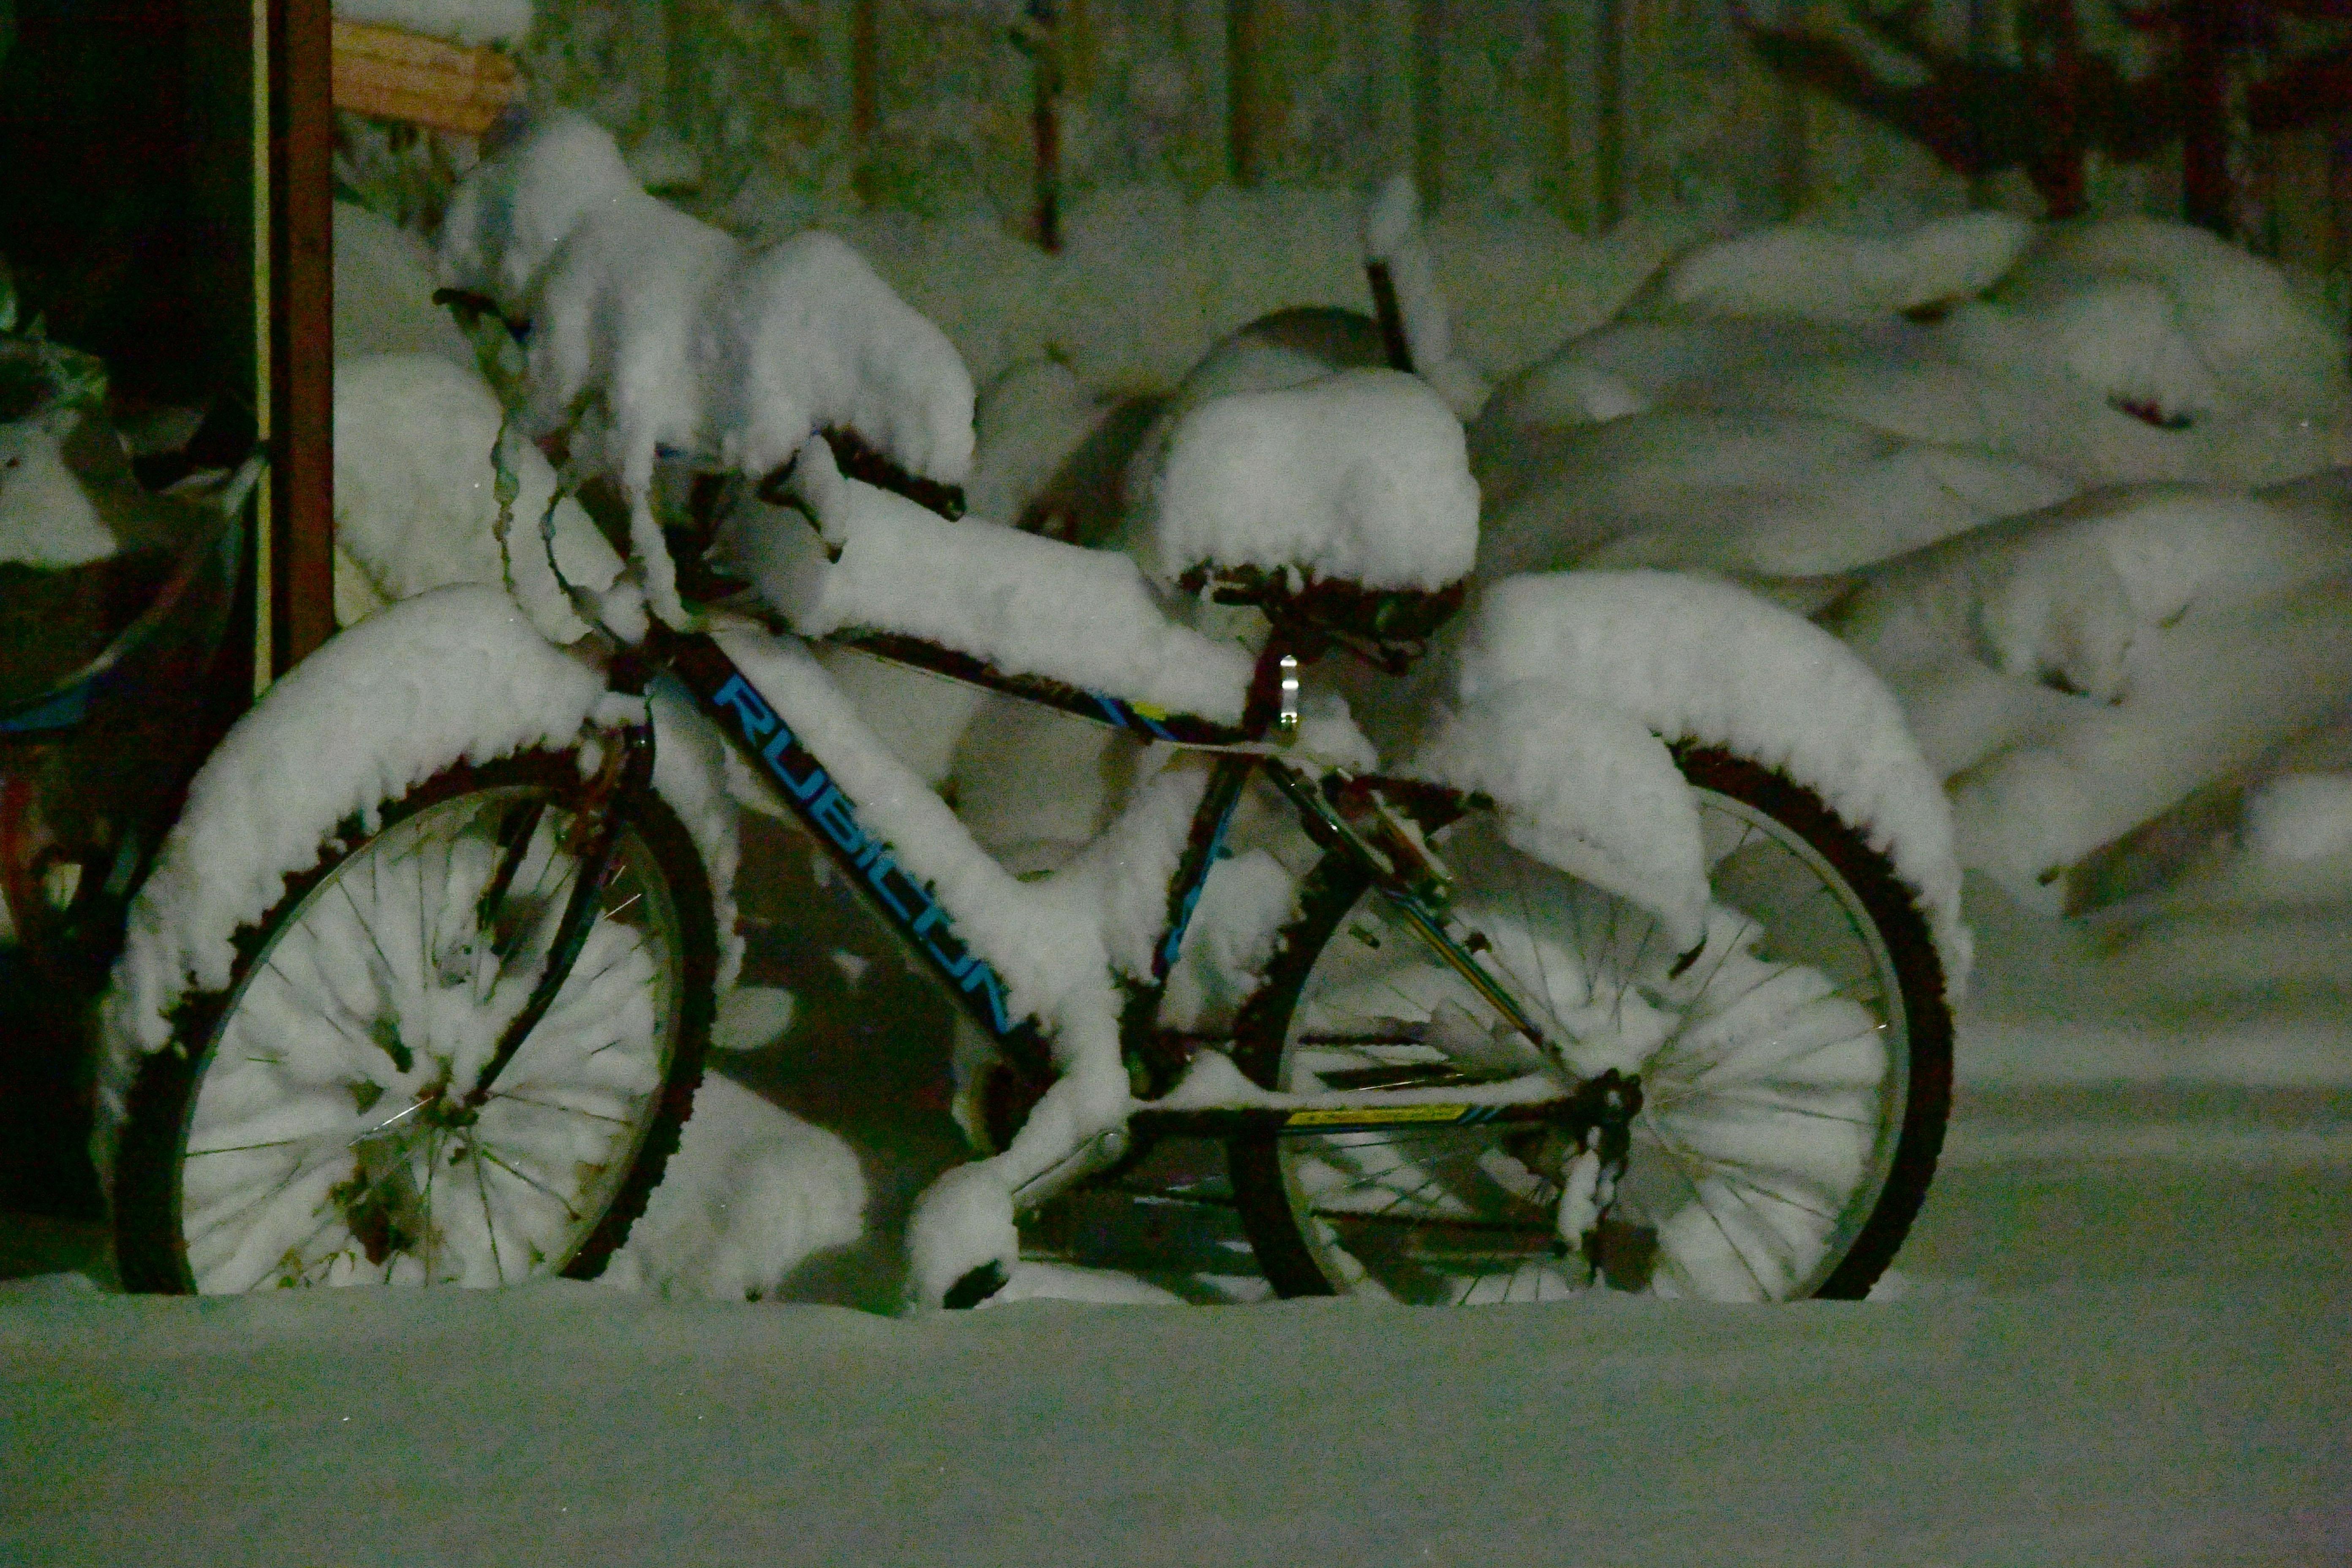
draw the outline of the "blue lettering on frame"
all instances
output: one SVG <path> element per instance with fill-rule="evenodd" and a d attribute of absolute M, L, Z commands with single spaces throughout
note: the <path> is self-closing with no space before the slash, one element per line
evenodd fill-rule
<path fill-rule="evenodd" d="M 714 710 L 731 710 L 745 742 L 757 746 L 770 771 L 801 805 L 808 818 L 836 846 L 852 868 L 863 874 L 882 905 L 962 994 L 982 997 L 990 1024 L 1001 1037 L 1014 1029 L 1002 978 L 954 933 L 953 921 L 927 888 L 915 882 L 897 863 L 887 844 L 865 831 L 853 801 L 834 785 L 823 765 L 799 747 L 793 732 L 739 672 L 730 674 L 710 700 Z M 797 751 L 806 771 L 795 778 L 786 757 Z"/>
<path fill-rule="evenodd" d="M 974 960 L 961 981 L 961 988 L 967 994 L 978 990 L 984 995 L 994 1027 L 1000 1035 L 1011 1034 L 1012 1021 L 1002 982 L 992 970 L 983 963 Z"/>
<path fill-rule="evenodd" d="M 765 702 L 752 688 L 738 674 L 731 676 L 721 687 L 713 700 L 714 706 L 733 709 L 747 737 L 756 740 L 776 727 L 778 721 Z"/>
<path fill-rule="evenodd" d="M 855 856 L 865 847 L 866 837 L 850 804 L 835 786 L 828 785 L 811 809 L 811 816 L 845 853 Z"/>

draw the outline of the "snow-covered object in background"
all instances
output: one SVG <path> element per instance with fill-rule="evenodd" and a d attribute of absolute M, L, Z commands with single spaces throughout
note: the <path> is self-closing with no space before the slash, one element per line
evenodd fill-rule
<path fill-rule="evenodd" d="M 470 369 L 476 363 L 472 348 L 446 312 L 430 302 L 436 282 L 433 252 L 424 239 L 360 205 L 340 201 L 334 204 L 332 224 L 334 351 L 338 362 L 367 354 L 425 353 Z"/>
<path fill-rule="evenodd" d="M 389 26 L 467 46 L 488 44 L 520 45 L 530 32 L 533 20 L 531 0 L 334 0 L 332 14 L 341 20 Z"/>
<path fill-rule="evenodd" d="M 1569 682 L 1536 677 L 1478 691 L 1461 711 L 1448 715 L 1405 770 L 1410 775 L 1489 796 L 1497 805 L 1506 841 L 1539 860 L 1627 899 L 1657 915 L 1679 952 L 1696 944 L 1705 933 L 1708 890 L 1698 818 L 1684 780 L 1664 743 L 1621 706 L 1597 700 Z"/>
<path fill-rule="evenodd" d="M 797 1013 L 796 998 L 791 991 L 779 987 L 743 984 L 732 990 L 720 1000 L 708 1042 L 712 1049 L 737 1052 L 762 1049 L 777 1042 L 791 1026 Z"/>
<path fill-rule="evenodd" d="M 2244 828 L 2247 849 L 2263 861 L 2283 866 L 2352 858 L 2352 773 L 2289 773 L 2270 781 L 2246 803 Z"/>
<path fill-rule="evenodd" d="M 613 1256 L 601 1279 L 624 1289 L 650 1288 L 665 1295 L 698 1295 L 718 1300 L 757 1300 L 773 1294 L 791 1272 L 814 1253 L 851 1244 L 862 1236 L 867 1187 L 855 1152 L 837 1135 L 802 1121 L 720 1074 L 711 1072 L 703 1079 L 677 1150 L 624 1247 Z"/>
<path fill-rule="evenodd" d="M 1486 526 L 1482 577 L 1574 564 L 1674 565 L 1801 577 L 1845 571 L 2071 494 L 2073 482 L 2035 467 L 1969 448 L 1909 441 L 1839 419 L 1769 411 L 1661 408 L 1600 424 L 1578 423 L 1496 461 L 1523 465 Z"/>
<path fill-rule="evenodd" d="M 974 462 L 964 487 L 968 507 L 976 515 L 1018 525 L 1068 458 L 1098 429 L 1115 405 L 1089 389 L 1064 362 L 1045 359 L 1015 365 L 992 381 L 976 400 Z"/>
<path fill-rule="evenodd" d="M 2045 365 L 1972 365 L 1942 357 L 1956 340 L 1906 331 L 1875 345 L 1801 324 L 1652 318 L 1617 325 L 1570 348 L 1499 395 L 1470 436 L 1474 469 L 1489 501 L 1482 569 L 1486 574 L 1580 563 L 1695 565 L 1783 576 L 1851 570 L 2012 514 L 2053 504 L 2084 486 L 2160 481 L 2257 486 L 2317 471 L 2352 456 L 2352 429 L 2253 412 L 2161 430 L 2110 404 L 2107 395 Z M 1622 388 L 1623 402 L 1594 409 L 1594 389 Z M 1628 405 L 1630 411 L 1601 422 L 1596 413 Z"/>
<path fill-rule="evenodd" d="M 1931 762 L 1948 776 L 2081 708 L 2034 700 L 1960 675 L 1969 667 L 2105 703 L 2129 702 L 2141 654 L 2184 620 L 2276 600 L 2352 568 L 2352 517 L 2290 490 L 2273 500 L 2182 486 L 2100 489 L 2044 514 L 2014 520 L 1875 567 L 1835 614 L 1831 626 L 1904 695 Z"/>
<path fill-rule="evenodd" d="M 535 282 L 575 228 L 592 211 L 642 200 L 644 196 L 610 134 L 583 115 L 562 111 L 539 121 L 520 141 L 474 168 L 454 191 L 443 222 L 438 252 L 442 279 L 453 287 L 478 289 L 498 300 L 503 310 L 525 310 Z"/>
<path fill-rule="evenodd" d="M 2055 906 L 2063 868 L 2178 802 L 2202 783 L 2246 765 L 2281 740 L 2326 721 L 2352 699 L 2352 577 L 2313 591 L 2283 595 L 2276 600 L 2191 616 L 2149 641 L 2137 661 L 2131 698 L 2114 708 L 2086 704 L 2070 725 L 1996 753 L 1952 781 L 1956 840 L 1964 864 L 1988 871 L 2020 900 L 2042 909 Z"/>
<path fill-rule="evenodd" d="M 1489 586 L 1461 656 L 1460 690 L 1470 710 L 1525 681 L 1555 683 L 1623 714 L 1662 737 L 1715 744 L 1780 772 L 1812 791 L 1888 858 L 1928 919 L 1950 984 L 1957 991 L 1969 973 L 1971 942 L 1959 913 L 1959 868 L 1954 857 L 1951 814 L 1890 692 L 1858 658 L 1830 635 L 1731 584 L 1664 573 L 1594 571 L 1513 577 Z"/>
<path fill-rule="evenodd" d="M 2034 236 L 2028 221 L 2000 213 L 1976 212 L 1928 222 L 1898 239 L 1884 239 L 1790 224 L 1769 227 L 1704 247 L 1675 263 L 1664 279 L 1664 295 L 1675 301 L 1726 315 L 1785 317 L 1831 322 L 1861 321 L 1953 303 L 1990 288 L 2007 272 Z"/>
<path fill-rule="evenodd" d="M 171 1012 L 191 989 L 216 990 L 229 981 L 236 930 L 264 915 L 281 897 L 288 878 L 310 868 L 337 823 L 379 806 L 459 759 L 483 762 L 531 747 L 566 748 L 577 742 L 583 724 L 625 722 L 643 716 L 641 703 L 608 697 L 597 670 L 543 640 L 501 592 L 466 584 L 409 599 L 335 637 L 271 689 L 205 763 L 130 911 L 125 947 L 102 1006 L 94 1155 L 105 1173 L 139 1059 L 169 1043 Z M 741 955 L 730 892 L 737 855 L 733 810 L 719 792 L 712 736 L 681 702 L 656 701 L 656 787 L 693 837 L 715 891 L 722 990 L 731 983 Z"/>
<path fill-rule="evenodd" d="M 2068 279 L 2063 286 L 2006 289 L 2000 301 L 1971 301 L 1958 310 L 1937 332 L 1942 344 L 1963 363 L 2000 370 L 2067 376 L 2163 426 L 2183 425 L 2235 409 L 2178 320 L 2176 305 L 2167 289 L 2139 279 Z"/>
<path fill-rule="evenodd" d="M 1162 709 L 1234 723 L 1241 717 L 1253 665 L 1248 654 L 1171 623 L 1160 614 L 1137 565 L 1124 556 L 1066 545 L 971 518 L 951 522 L 900 496 L 841 476 L 825 442 L 814 439 L 803 449 L 792 480 L 824 529 L 822 539 L 786 515 L 764 510 L 726 534 L 722 550 L 803 636 L 816 637 L 852 627 L 903 632 L 945 644 L 1013 673 L 1042 675 Z"/>
<path fill-rule="evenodd" d="M 1377 588 L 1438 589 L 1467 574 L 1476 552 L 1478 493 L 1468 471 L 1462 428 L 1445 404 L 1421 380 L 1393 371 L 1345 371 L 1295 388 L 1221 397 L 1186 414 L 1171 436 L 1164 468 L 1154 486 L 1153 572 L 1167 582 L 1199 565 L 1288 569 Z"/>
<path fill-rule="evenodd" d="M 2173 310 L 2173 322 L 2226 398 L 2243 409 L 2266 409 L 2289 417 L 2340 423 L 2352 398 L 2342 330 L 2299 295 L 2280 267 L 2189 225 L 2145 217 L 2054 226 L 1999 292 L 2028 300 L 2060 300 L 2086 279 L 2136 280 L 2160 288 Z"/>
<path fill-rule="evenodd" d="M 2338 485 L 2315 480 L 2260 497 L 2176 487 L 2134 487 L 2089 494 L 2048 516 L 2021 520 L 1874 569 L 1832 623 L 1901 694 L 1930 763 L 1951 781 L 1962 863 L 1988 870 L 2031 904 L 2053 904 L 2058 871 L 2327 716 L 2352 695 L 2352 519 Z"/>
<path fill-rule="evenodd" d="M 452 584 L 511 584 L 517 600 L 542 636 L 569 644 L 589 632 L 556 575 L 592 594 L 611 586 L 622 563 L 575 500 L 565 497 L 547 514 L 556 478 L 545 458 L 529 441 L 509 440 L 509 457 L 520 483 L 504 557 L 497 537 L 494 452 L 505 415 L 479 374 L 436 356 L 412 353 L 373 356 L 339 363 L 334 384 L 334 511 L 337 546 L 357 571 L 337 575 L 337 616 L 347 625 L 385 604 Z M 543 521 L 552 528 L 552 558 L 541 532 Z"/>
<path fill-rule="evenodd" d="M 1424 232 L 1418 188 L 1410 175 L 1397 174 L 1385 183 L 1368 212 L 1365 227 L 1365 254 L 1370 260 L 1385 265 L 1393 285 L 1414 373 L 1428 380 L 1464 422 L 1475 419 L 1492 390 L 1485 377 L 1454 350 L 1447 304 L 1438 287 L 1435 268 Z"/>
<path fill-rule="evenodd" d="M 1124 393 L 1174 386 L 1216 342 L 1273 314 L 1303 308 L 1349 312 L 1370 324 L 1363 253 L 1363 201 L 1355 191 L 1278 185 L 1244 191 L 1223 184 L 1196 198 L 1166 183 L 1101 186 L 1072 195 L 1063 212 L 1062 250 L 1046 254 L 986 204 L 926 221 L 889 208 L 824 207 L 823 224 L 848 237 L 913 306 L 943 328 L 983 382 L 1023 362 L 1059 355 L 1091 389 Z M 1603 323 L 1655 268 L 1677 233 L 1670 222 L 1630 222 L 1602 239 L 1585 238 L 1539 205 L 1461 200 L 1424 215 L 1430 253 L 1450 309 L 1456 353 L 1489 374 L 1515 372 L 1574 333 Z M 730 226 L 769 236 L 803 226 L 805 207 L 751 192 L 730 211 Z M 1374 331 L 1363 363 L 1384 363 Z"/>
<path fill-rule="evenodd" d="M 968 371 L 942 331 L 907 305 L 845 242 L 829 234 L 813 232 L 793 237 L 746 259 L 727 275 L 703 310 L 695 342 L 695 372 L 712 391 L 708 415 L 722 462 L 746 474 L 761 475 L 789 459 L 818 427 L 851 427 L 917 475 L 957 482 L 968 474 L 972 458 L 974 388 Z"/>
<path fill-rule="evenodd" d="M 80 409 L 69 408 L 0 425 L 0 562 L 53 570 L 85 564 L 116 554 L 119 542 L 67 460 L 62 445 L 85 416 Z"/>

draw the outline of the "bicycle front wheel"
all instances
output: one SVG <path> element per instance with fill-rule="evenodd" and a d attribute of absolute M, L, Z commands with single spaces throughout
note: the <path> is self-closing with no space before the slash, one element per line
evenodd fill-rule
<path fill-rule="evenodd" d="M 1267 1278 L 1284 1295 L 1361 1292 L 1416 1302 L 1463 1304 L 1546 1300 L 1585 1288 L 1593 1266 L 1617 1289 L 1730 1301 L 1862 1296 L 1885 1268 L 1916 1213 L 1939 1151 L 1949 1093 L 1951 1022 L 1928 927 L 1886 860 L 1811 793 L 1769 769 L 1719 751 L 1685 749 L 1678 755 L 1699 807 L 1712 894 L 1706 945 L 1685 971 L 1659 923 L 1637 907 L 1554 869 L 1508 845 L 1492 811 L 1471 809 L 1432 840 L 1458 879 L 1454 910 L 1491 945 L 1482 960 L 1507 971 L 1521 994 L 1560 1014 L 1603 1005 L 1644 1052 L 1632 1154 L 1593 1259 L 1562 1257 L 1554 1219 L 1569 1150 L 1558 1132 L 1504 1126 L 1425 1127 L 1235 1141 L 1228 1153 L 1240 1215 Z M 1260 1085 L 1286 1091 L 1459 1081 L 1464 1068 L 1433 1041 L 1499 1026 L 1496 1015 L 1403 924 L 1349 858 L 1333 854 L 1308 874 L 1297 919 L 1278 943 L 1265 989 L 1240 1022 L 1235 1063 Z"/>
<path fill-rule="evenodd" d="M 483 766 L 452 766 L 380 808 L 375 826 L 350 820 L 263 919 L 240 932 L 230 984 L 183 1004 L 170 1044 L 143 1062 L 130 1098 L 115 1194 L 118 1258 L 132 1289 L 218 1293 L 276 1287 L 376 1283 L 497 1286 L 547 1273 L 593 1277 L 619 1246 L 673 1151 L 700 1075 L 717 960 L 709 888 L 689 837 L 658 798 L 639 801 L 624 829 L 588 937 L 553 1003 L 485 1095 L 472 1094 L 500 1036 L 531 994 L 583 864 L 583 784 L 577 753 L 530 752 Z"/>

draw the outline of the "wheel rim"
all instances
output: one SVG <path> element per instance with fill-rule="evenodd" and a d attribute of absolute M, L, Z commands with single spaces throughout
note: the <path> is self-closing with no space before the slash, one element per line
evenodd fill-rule
<path fill-rule="evenodd" d="M 479 789 L 404 816 L 330 868 L 255 955 L 211 1036 L 186 1121 L 175 1216 L 194 1288 L 213 1294 L 276 1286 L 391 1282 L 494 1286 L 562 1268 L 590 1240 L 635 1161 L 678 1047 L 683 973 L 677 900 L 642 838 L 625 832 L 584 948 L 552 1005 L 477 1110 L 465 1104 L 504 1026 L 524 1005 L 581 865 L 563 845 L 574 817 L 543 784 Z"/>
<path fill-rule="evenodd" d="M 1811 842 L 1734 796 L 1695 787 L 1714 897 L 1706 948 L 1684 975 L 1669 977 L 1676 955 L 1658 923 L 1634 907 L 1509 849 L 1488 813 L 1467 817 L 1437 841 L 1463 884 L 1457 908 L 1495 942 L 1493 961 L 1557 1014 L 1599 1003 L 1627 1020 L 1645 1091 L 1631 1158 L 1599 1260 L 1610 1285 L 1668 1295 L 1740 1300 L 1794 1299 L 1818 1292 L 1863 1237 L 1896 1162 L 1910 1091 L 1909 1026 L 1894 958 L 1858 895 Z M 1420 1301 L 1469 1304 L 1549 1300 L 1583 1289 L 1588 1268 L 1559 1255 L 1552 1225 L 1565 1149 L 1548 1133 L 1445 1128 L 1278 1141 L 1275 1153 L 1283 1190 L 1309 1258 L 1335 1288 Z M 1325 1087 L 1331 1071 L 1434 1069 L 1448 1058 L 1427 1042 L 1431 1017 L 1450 1005 L 1490 1029 L 1498 1020 L 1410 936 L 1391 927 L 1378 894 L 1367 894 L 1344 917 L 1308 977 L 1289 1023 L 1276 1084 L 1292 1091 Z"/>

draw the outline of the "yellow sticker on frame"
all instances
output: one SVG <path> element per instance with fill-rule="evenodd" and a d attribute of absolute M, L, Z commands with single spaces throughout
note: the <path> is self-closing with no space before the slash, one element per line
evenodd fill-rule
<path fill-rule="evenodd" d="M 1334 1125 L 1363 1126 L 1406 1123 L 1445 1123 L 1458 1121 L 1470 1108 L 1464 1104 L 1418 1104 L 1401 1106 L 1303 1110 L 1292 1113 L 1284 1124 L 1288 1127 L 1307 1127 Z"/>

